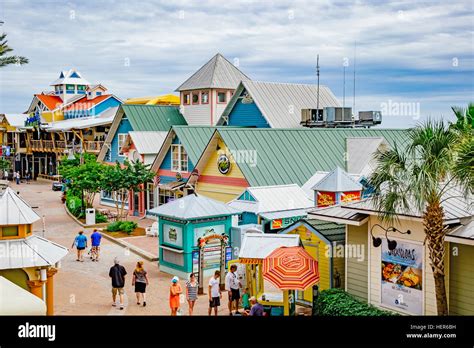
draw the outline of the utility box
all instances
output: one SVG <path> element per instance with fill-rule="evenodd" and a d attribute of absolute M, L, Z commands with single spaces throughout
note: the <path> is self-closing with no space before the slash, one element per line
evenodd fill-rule
<path fill-rule="evenodd" d="M 96 224 L 96 220 L 95 209 L 93 208 L 90 208 L 86 209 L 86 225 L 94 225 Z"/>

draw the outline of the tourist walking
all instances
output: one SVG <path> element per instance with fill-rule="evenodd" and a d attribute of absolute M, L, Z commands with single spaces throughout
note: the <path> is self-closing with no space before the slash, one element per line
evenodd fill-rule
<path fill-rule="evenodd" d="M 182 289 L 180 284 L 179 283 L 179 278 L 175 275 L 172 279 L 172 283 L 170 287 L 170 294 L 169 303 L 170 301 L 171 314 L 172 316 L 176 316 L 180 308 L 180 296 L 182 293 Z"/>
<path fill-rule="evenodd" d="M 195 273 L 191 273 L 189 279 L 186 283 L 186 296 L 189 308 L 189 315 L 192 316 L 195 303 L 197 299 L 198 287 L 198 283 L 196 279 Z"/>
<path fill-rule="evenodd" d="M 77 257 L 76 261 L 84 262 L 83 261 L 83 255 L 84 251 L 87 247 L 87 238 L 83 233 L 83 231 L 79 231 L 78 235 L 76 236 L 72 246 L 72 248 L 76 247 L 77 251 Z"/>
<path fill-rule="evenodd" d="M 237 265 L 233 264 L 230 269 L 225 278 L 225 289 L 228 293 L 229 301 L 228 303 L 229 315 L 232 315 L 233 305 L 235 305 L 236 314 L 238 312 L 239 308 L 240 292 L 241 284 L 238 278 L 236 270 L 237 270 Z"/>
<path fill-rule="evenodd" d="M 135 269 L 133 273 L 132 284 L 135 288 L 135 292 L 137 300 L 137 305 L 140 305 L 140 296 L 142 299 L 144 308 L 146 305 L 146 287 L 149 283 L 147 276 L 147 272 L 145 270 L 143 266 L 144 262 L 142 261 L 138 261 Z"/>
<path fill-rule="evenodd" d="M 244 316 L 263 316 L 264 312 L 264 310 L 263 305 L 257 302 L 256 298 L 253 295 L 250 299 L 251 309 L 244 312 Z"/>
<path fill-rule="evenodd" d="M 127 273 L 124 267 L 120 263 L 117 257 L 114 260 L 114 266 L 111 267 L 109 271 L 109 277 L 111 277 L 112 285 L 112 299 L 113 301 L 112 306 L 117 307 L 116 300 L 117 293 L 119 294 L 120 310 L 124 310 L 124 294 L 125 276 Z"/>
<path fill-rule="evenodd" d="M 26 183 L 29 184 L 31 179 L 31 173 L 28 171 L 26 171 Z"/>
<path fill-rule="evenodd" d="M 214 309 L 214 313 L 216 317 L 218 312 L 218 308 L 220 305 L 220 299 L 222 298 L 222 294 L 220 288 L 220 271 L 216 270 L 218 271 L 215 271 L 214 276 L 210 279 L 209 283 L 209 287 L 208 291 L 209 295 L 209 305 L 208 314 L 210 317 L 212 310 L 213 307 Z"/>
<path fill-rule="evenodd" d="M 92 261 L 96 261 L 97 262 L 99 261 L 100 245 L 102 236 L 100 232 L 96 229 L 94 229 L 94 230 L 90 238 L 91 238 L 91 257 Z"/>
<path fill-rule="evenodd" d="M 20 174 L 17 170 L 17 172 L 14 172 L 14 178 L 15 176 L 16 184 L 19 185 L 20 183 Z"/>

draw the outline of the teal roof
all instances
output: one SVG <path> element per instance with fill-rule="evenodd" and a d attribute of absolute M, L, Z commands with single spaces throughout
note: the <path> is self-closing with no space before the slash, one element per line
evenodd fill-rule
<path fill-rule="evenodd" d="M 312 219 L 307 219 L 303 221 L 305 221 L 324 236 L 330 241 L 345 241 L 345 230 L 346 224 L 340 224 L 318 220 Z"/>
<path fill-rule="evenodd" d="M 210 140 L 212 135 L 216 129 L 216 127 L 208 126 L 173 126 L 173 130 L 183 145 L 192 163 L 195 164 L 197 163 L 202 153 L 206 147 Z"/>
<path fill-rule="evenodd" d="M 229 149 L 243 151 L 256 151 L 256 163 L 237 163 L 250 186 L 262 186 L 292 184 L 297 184 L 301 186 L 318 171 L 332 171 L 338 166 L 346 169 L 346 137 L 384 137 L 391 147 L 396 142 L 402 149 L 406 139 L 407 130 L 375 129 L 355 129 L 351 128 L 337 129 L 304 128 L 286 129 L 238 128 L 222 127 L 217 130 Z"/>
<path fill-rule="evenodd" d="M 179 108 L 175 106 L 147 105 L 142 105 L 122 104 L 121 107 L 132 126 L 134 131 L 168 131 L 172 125 L 187 125 L 186 121 L 179 111 Z"/>

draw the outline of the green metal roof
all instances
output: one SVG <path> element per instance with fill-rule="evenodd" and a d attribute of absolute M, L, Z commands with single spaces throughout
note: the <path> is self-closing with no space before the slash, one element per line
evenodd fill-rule
<path fill-rule="evenodd" d="M 173 126 L 172 128 L 181 142 L 185 149 L 191 162 L 195 165 L 199 159 L 202 153 L 205 149 L 210 140 L 212 135 L 216 129 L 216 127 L 208 126 Z"/>
<path fill-rule="evenodd" d="M 251 186 L 261 186 L 291 184 L 303 185 L 317 171 L 332 171 L 337 165 L 346 169 L 346 137 L 383 137 L 392 147 L 396 141 L 400 148 L 406 141 L 406 130 L 396 129 L 356 129 L 352 128 L 338 129 L 303 128 L 285 129 L 240 128 L 220 127 L 218 132 L 227 146 L 234 151 L 256 151 L 256 163 L 237 163 Z"/>
<path fill-rule="evenodd" d="M 179 108 L 175 106 L 149 105 L 141 105 L 123 104 L 121 107 L 132 126 L 134 131 L 168 131 L 172 125 L 187 125 L 186 121 L 179 111 Z"/>
<path fill-rule="evenodd" d="M 330 241 L 345 241 L 345 229 L 346 225 L 329 222 L 313 219 L 306 219 L 302 221 L 306 222 L 323 235 Z"/>

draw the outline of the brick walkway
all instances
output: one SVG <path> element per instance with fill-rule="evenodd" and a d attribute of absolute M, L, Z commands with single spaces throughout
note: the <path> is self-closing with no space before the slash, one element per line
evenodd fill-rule
<path fill-rule="evenodd" d="M 58 273 L 55 277 L 55 314 L 60 315 L 166 315 L 170 313 L 168 302 L 169 286 L 172 275 L 160 272 L 157 263 L 145 261 L 145 267 L 148 272 L 150 284 L 147 290 L 147 308 L 137 306 L 131 280 L 133 269 L 140 257 L 116 244 L 102 238 L 101 253 L 101 259 L 97 264 L 87 259 L 83 263 L 75 261 L 75 250 L 71 250 L 69 254 L 63 259 Z M 82 229 L 66 213 L 60 201 L 61 192 L 52 192 L 50 182 L 42 182 L 38 181 L 30 184 L 11 184 L 12 189 L 20 192 L 20 196 L 30 204 L 40 216 L 44 215 L 46 230 L 43 236 L 70 249 L 77 232 Z M 120 258 L 122 265 L 126 268 L 127 272 L 125 292 L 128 306 L 122 311 L 111 307 L 111 286 L 108 272 L 116 256 Z M 201 315 L 207 315 L 207 295 L 201 295 L 197 301 L 194 314 Z M 133 243 L 143 243 L 143 248 L 156 248 L 156 238 L 148 237 L 140 237 Z M 227 315 L 227 299 L 224 295 L 220 309 L 219 315 Z M 42 235 L 43 225 L 41 220 L 32 226 L 35 233 Z M 183 312 L 187 314 L 187 303 L 182 306 Z M 91 230 L 85 228 L 85 233 L 89 238 Z M 183 288 L 185 281 L 181 281 Z"/>

